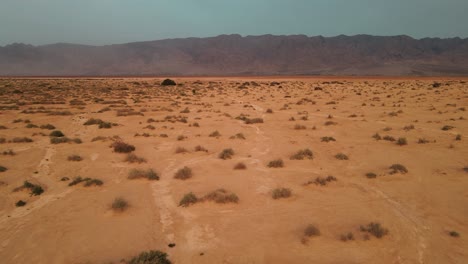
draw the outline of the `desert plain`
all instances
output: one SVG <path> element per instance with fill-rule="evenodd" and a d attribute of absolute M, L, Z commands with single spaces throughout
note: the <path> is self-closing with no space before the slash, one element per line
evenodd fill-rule
<path fill-rule="evenodd" d="M 128 263 L 143 251 L 160 250 L 174 263 L 468 263 L 468 115 L 468 78 L 360 78 L 354 77 L 304 78 L 288 77 L 172 78 L 178 85 L 161 85 L 164 78 L 2 78 L 0 84 L 0 263 Z"/>

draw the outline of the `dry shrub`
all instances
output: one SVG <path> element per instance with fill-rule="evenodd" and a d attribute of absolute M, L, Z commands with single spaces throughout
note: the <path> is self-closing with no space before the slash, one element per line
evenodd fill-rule
<path fill-rule="evenodd" d="M 174 176 L 175 179 L 185 180 L 190 178 L 194 175 L 193 174 L 192 170 L 188 167 L 185 166 L 177 171 Z"/>
<path fill-rule="evenodd" d="M 292 193 L 290 189 L 286 188 L 277 188 L 272 191 L 272 198 L 275 199 L 286 198 L 290 197 Z"/>

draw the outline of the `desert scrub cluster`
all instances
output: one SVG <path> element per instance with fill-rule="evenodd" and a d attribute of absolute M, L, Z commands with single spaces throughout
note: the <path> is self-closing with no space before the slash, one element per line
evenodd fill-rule
<path fill-rule="evenodd" d="M 179 203 L 179 206 L 185 207 L 189 206 L 198 202 L 210 201 L 223 204 L 226 203 L 238 203 L 239 199 L 237 195 L 224 189 L 221 188 L 211 192 L 200 198 L 199 198 L 194 194 L 192 192 L 185 194 Z"/>
<path fill-rule="evenodd" d="M 171 264 L 172 262 L 168 259 L 168 255 L 166 253 L 156 250 L 157 251 L 152 250 L 140 253 L 139 255 L 132 258 L 126 263 L 131 264 Z"/>
<path fill-rule="evenodd" d="M 155 180 L 159 180 L 160 178 L 160 176 L 152 169 L 145 170 L 139 169 L 131 169 L 129 173 L 127 178 L 131 180 L 136 179 L 142 179 Z"/>
<path fill-rule="evenodd" d="M 44 191 L 44 190 L 40 185 L 31 183 L 28 181 L 24 181 L 23 185 L 18 187 L 13 190 L 15 192 L 21 191 L 26 189 L 30 191 L 30 195 L 32 196 L 36 196 L 41 195 Z"/>
<path fill-rule="evenodd" d="M 224 160 L 229 159 L 231 159 L 234 154 L 234 150 L 231 148 L 227 148 L 229 149 L 224 149 L 218 156 L 219 158 Z"/>
<path fill-rule="evenodd" d="M 409 171 L 408 170 L 404 165 L 398 164 L 394 164 L 389 167 L 390 171 L 390 174 L 394 174 L 398 173 L 405 174 Z"/>
<path fill-rule="evenodd" d="M 280 168 L 284 167 L 284 163 L 282 159 L 278 159 L 270 161 L 267 165 L 267 167 L 272 168 Z"/>
<path fill-rule="evenodd" d="M 335 155 L 335 158 L 339 160 L 349 160 L 349 157 L 346 155 L 342 153 L 339 153 Z"/>
<path fill-rule="evenodd" d="M 243 170 L 247 169 L 247 167 L 244 163 L 240 162 L 236 164 L 233 169 L 236 170 Z"/>
<path fill-rule="evenodd" d="M 141 157 L 138 156 L 133 153 L 129 153 L 124 160 L 125 162 L 132 163 L 138 163 L 138 164 L 142 163 L 146 163 L 148 161 L 145 158 Z"/>
<path fill-rule="evenodd" d="M 112 143 L 111 146 L 114 150 L 114 152 L 121 153 L 129 153 L 136 150 L 135 146 L 131 145 L 121 141 L 116 141 Z"/>
<path fill-rule="evenodd" d="M 365 226 L 361 225 L 360 227 L 360 231 L 362 232 L 366 232 L 372 235 L 377 238 L 381 238 L 386 235 L 388 234 L 388 229 L 384 228 L 380 223 L 376 222 L 372 222 Z"/>
<path fill-rule="evenodd" d="M 288 188 L 277 188 L 272 191 L 272 198 L 275 199 L 287 198 L 291 196 L 292 194 L 291 190 Z"/>
<path fill-rule="evenodd" d="M 81 156 L 77 155 L 73 154 L 75 155 L 72 155 L 68 156 L 67 160 L 70 161 L 82 161 L 83 159 Z"/>
<path fill-rule="evenodd" d="M 106 122 L 100 119 L 96 119 L 92 118 L 88 120 L 82 125 L 88 126 L 91 125 L 98 125 L 98 128 L 101 129 L 105 129 L 112 128 L 112 126 L 117 126 L 117 124 L 109 122 Z"/>
<path fill-rule="evenodd" d="M 322 137 L 321 140 L 323 142 L 328 142 L 326 143 L 330 142 L 335 141 L 337 140 L 335 138 L 326 136 L 327 137 Z"/>
<path fill-rule="evenodd" d="M 333 176 L 329 175 L 331 176 L 323 177 L 317 177 L 313 180 L 311 180 L 305 183 L 304 185 L 306 186 L 312 184 L 323 186 L 324 186 L 332 182 L 337 181 L 337 178 Z"/>
<path fill-rule="evenodd" d="M 98 179 L 93 179 L 88 177 L 84 178 L 83 178 L 79 176 L 77 177 L 76 177 L 67 185 L 69 186 L 73 186 L 81 183 L 84 182 L 84 186 L 86 187 L 95 186 L 99 186 L 103 185 L 103 181 Z"/>
<path fill-rule="evenodd" d="M 129 206 L 129 204 L 125 199 L 121 197 L 116 197 L 118 198 L 115 198 L 111 205 L 112 210 L 116 212 L 122 212 L 126 210 Z"/>
<path fill-rule="evenodd" d="M 185 180 L 191 178 L 193 175 L 192 169 L 188 167 L 184 166 L 186 167 L 184 167 L 180 169 L 174 174 L 174 178 L 176 179 Z"/>
<path fill-rule="evenodd" d="M 294 154 L 289 158 L 292 160 L 296 160 L 313 159 L 313 152 L 309 149 L 302 149 L 304 150 L 300 150 Z"/>

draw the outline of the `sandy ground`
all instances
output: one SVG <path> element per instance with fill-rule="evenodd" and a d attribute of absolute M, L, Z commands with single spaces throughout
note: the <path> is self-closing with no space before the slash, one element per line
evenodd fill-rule
<path fill-rule="evenodd" d="M 162 250 L 175 263 L 468 263 L 468 127 L 466 109 L 468 105 L 468 82 L 462 79 L 381 79 L 235 78 L 214 78 L 176 78 L 178 86 L 164 87 L 159 85 L 161 78 L 87 79 L 0 79 L 0 138 L 0 153 L 11 149 L 16 155 L 0 155 L 0 165 L 8 169 L 0 174 L 0 263 L 122 263 L 145 250 Z M 240 200 L 236 203 L 219 203 L 202 201 L 187 207 L 178 206 L 182 197 L 190 191 L 199 197 L 220 188 L 235 193 Z M 134 154 L 145 159 L 143 163 L 124 162 L 127 154 L 117 153 L 110 146 L 117 138 L 136 147 Z M 39 127 L 50 123 L 70 138 L 80 138 L 82 143 L 50 144 L 50 131 Z M 128 179 L 129 170 L 151 168 L 161 176 L 158 181 Z M 380 238 L 359 230 L 371 222 L 379 222 L 389 233 Z M 104 181 L 102 186 L 67 185 L 77 176 L 95 178 Z M 31 196 L 28 190 L 12 191 L 26 180 L 43 188 L 42 195 Z M 112 210 L 111 205 L 116 196 L 124 198 L 131 205 L 123 212 Z M 108 129 L 99 129 L 97 125 L 83 125 L 90 117 L 117 124 Z M 313 159 L 291 160 L 291 156 L 303 148 L 313 151 Z M 186 166 L 192 169 L 193 176 L 186 180 L 174 179 L 174 173 Z M 272 199 L 272 191 L 277 188 L 288 188 L 293 194 L 288 198 Z M 406 138 L 407 146 L 372 138 L 377 133 L 382 137 Z M 330 175 L 338 179 L 324 186 L 304 183 Z M 304 230 L 310 223 L 320 230 L 320 236 L 305 237 Z M 403 164 L 409 172 L 391 174 L 389 167 L 393 164 Z M 219 153 L 228 147 L 234 150 L 233 158 L 225 160 L 218 158 Z M 283 159 L 284 168 L 271 168 L 266 165 L 274 159 Z M 242 117 L 263 119 L 264 123 L 246 124 Z M 16 137 L 28 137 L 34 141 L 27 143 L 9 142 Z M 132 109 L 136 115 L 116 116 L 121 109 Z M 341 241 L 340 236 L 352 232 L 355 240 Z M 80 155 L 83 161 L 68 161 L 68 155 Z M 245 170 L 233 170 L 239 161 L 247 165 Z M 345 153 L 349 160 L 340 160 L 334 157 L 338 153 Z M 194 152 L 196 145 L 202 145 L 208 152 Z M 187 149 L 187 153 L 175 153 L 178 146 Z M 332 137 L 337 141 L 323 142 L 321 137 Z M 15 207 L 18 200 L 26 201 L 26 206 Z M 246 139 L 230 139 L 241 132 Z M 365 177 L 368 172 L 376 173 L 376 178 Z M 221 136 L 210 137 L 217 130 Z M 432 87 L 439 80 L 441 87 Z M 92 141 L 100 135 L 105 139 Z M 428 142 L 419 145 L 420 138 Z M 458 237 L 448 235 L 457 231 Z"/>

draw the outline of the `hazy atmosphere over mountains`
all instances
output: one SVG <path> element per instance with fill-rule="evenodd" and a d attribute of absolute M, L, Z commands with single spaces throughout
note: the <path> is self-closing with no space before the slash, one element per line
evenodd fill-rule
<path fill-rule="evenodd" d="M 268 35 L 258 36 L 222 35 L 218 37 L 174 39 L 101 46 L 94 46 L 67 44 L 58 44 L 39 46 L 16 44 L 0 47 L 0 75 L 71 75 L 75 76 L 166 75 L 383 75 L 468 75 L 468 39 L 452 38 L 448 39 L 428 38 L 418 40 L 407 36 L 380 37 L 367 35 L 324 37 L 309 37 L 302 35 L 278 36 Z"/>

